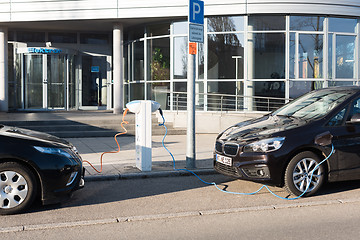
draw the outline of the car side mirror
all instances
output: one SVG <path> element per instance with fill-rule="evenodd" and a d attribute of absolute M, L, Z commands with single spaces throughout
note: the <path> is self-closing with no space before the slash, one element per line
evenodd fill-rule
<path fill-rule="evenodd" d="M 316 136 L 315 139 L 315 144 L 322 146 L 332 145 L 330 144 L 332 144 L 332 140 L 333 136 L 328 130 L 327 132 L 325 132 Z"/>
<path fill-rule="evenodd" d="M 352 124 L 356 124 L 360 123 L 360 113 L 356 113 L 358 114 L 354 114 L 351 118 L 349 122 L 348 120 L 347 123 Z"/>

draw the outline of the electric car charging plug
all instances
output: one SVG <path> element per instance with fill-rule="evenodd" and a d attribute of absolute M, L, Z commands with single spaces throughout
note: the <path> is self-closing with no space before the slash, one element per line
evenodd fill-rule
<path fill-rule="evenodd" d="M 127 129 L 122 125 L 125 124 L 129 124 L 127 123 L 129 122 L 125 121 L 125 117 L 127 113 L 129 110 L 127 107 L 123 114 L 121 125 L 121 126 L 124 131 L 124 132 L 117 133 L 114 137 L 116 143 L 118 147 L 118 150 L 116 151 L 104 152 L 101 154 L 100 161 L 100 170 L 97 170 L 89 161 L 85 160 L 83 160 L 84 163 L 88 163 L 97 173 L 101 173 L 102 172 L 103 164 L 103 156 L 106 154 L 112 153 L 116 153 L 120 152 L 120 146 L 118 142 L 117 137 L 120 135 L 126 134 L 127 133 Z"/>

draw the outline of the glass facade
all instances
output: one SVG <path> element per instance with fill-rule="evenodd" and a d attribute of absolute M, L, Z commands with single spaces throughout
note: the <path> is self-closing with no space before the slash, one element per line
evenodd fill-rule
<path fill-rule="evenodd" d="M 315 16 L 271 15 L 252 15 L 248 16 L 225 16 L 205 18 L 204 44 L 198 44 L 196 92 L 196 106 L 198 110 L 211 111 L 272 111 L 288 101 L 312 90 L 330 86 L 359 85 L 359 19 L 334 17 Z M 149 99 L 161 101 L 170 110 L 186 110 L 187 49 L 187 21 L 182 21 L 146 26 L 143 33 L 139 38 L 129 38 L 124 48 L 128 55 L 125 59 L 126 73 L 125 87 L 129 93 L 125 98 L 125 103 L 134 99 Z M 129 36 L 139 36 L 139 29 L 133 34 L 129 33 Z M 135 45 L 141 45 L 137 52 Z M 134 75 L 140 75 L 137 79 Z"/>
<path fill-rule="evenodd" d="M 204 43 L 197 45 L 195 99 L 197 111 L 272 111 L 288 101 L 312 90 L 332 86 L 359 85 L 359 51 L 360 41 L 359 18 L 330 16 L 272 15 L 253 15 L 245 16 L 220 16 L 204 18 Z M 112 108 L 112 62 L 111 57 L 112 41 L 111 32 L 47 32 L 10 30 L 9 35 L 9 108 L 16 109 L 66 108 L 97 107 Z M 186 20 L 166 21 L 154 24 L 133 26 L 124 30 L 124 103 L 134 100 L 154 100 L 160 103 L 163 109 L 174 111 L 186 110 L 187 95 L 188 35 L 188 24 Z M 43 58 L 40 54 L 17 53 L 16 48 L 23 48 L 27 46 L 47 46 L 49 42 L 52 48 L 74 49 L 75 53 Z M 47 86 L 43 84 L 43 78 L 48 79 Z"/>
<path fill-rule="evenodd" d="M 9 109 L 26 110 L 68 110 L 73 109 L 96 110 L 112 109 L 111 55 L 111 34 L 107 33 L 59 32 L 34 32 L 28 31 L 10 31 L 10 37 L 8 41 L 8 65 Z M 126 55 L 134 58 L 137 68 L 134 75 L 136 79 L 145 79 L 141 75 L 143 68 L 144 60 L 139 58 L 137 52 L 141 52 L 142 58 L 144 49 L 142 43 L 134 42 L 135 51 Z"/>

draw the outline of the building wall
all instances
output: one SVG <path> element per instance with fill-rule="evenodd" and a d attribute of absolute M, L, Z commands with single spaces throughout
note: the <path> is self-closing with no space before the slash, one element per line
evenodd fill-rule
<path fill-rule="evenodd" d="M 188 12 L 188 0 L 130 0 L 126 1 L 122 0 L 51 0 L 0 0 L 0 22 L 36 21 L 63 20 L 98 19 L 115 19 L 165 17 L 187 16 Z M 209 16 L 214 15 L 244 14 L 265 13 L 283 13 L 327 14 L 355 16 L 360 16 L 360 2 L 357 0 L 318 0 L 315 2 L 311 0 L 211 0 L 205 0 L 205 15 Z"/>

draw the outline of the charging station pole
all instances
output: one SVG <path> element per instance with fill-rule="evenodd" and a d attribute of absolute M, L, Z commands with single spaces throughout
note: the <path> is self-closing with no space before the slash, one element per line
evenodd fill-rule
<path fill-rule="evenodd" d="M 196 168 L 195 162 L 196 158 L 195 145 L 195 92 L 196 67 L 197 43 L 204 43 L 204 2 L 200 0 L 189 0 L 189 5 L 188 26 L 189 30 L 188 34 L 189 50 L 188 56 L 187 83 L 187 141 L 186 164 L 186 169 L 192 169 Z"/>

